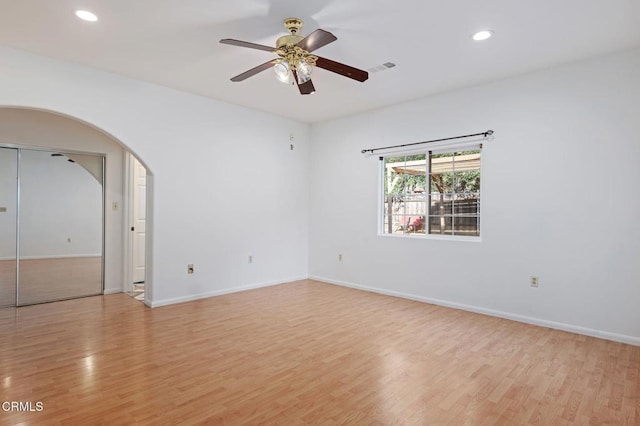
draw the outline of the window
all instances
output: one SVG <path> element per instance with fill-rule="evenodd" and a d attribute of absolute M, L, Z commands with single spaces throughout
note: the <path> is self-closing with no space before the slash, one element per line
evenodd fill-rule
<path fill-rule="evenodd" d="M 403 235 L 436 235 L 466 237 L 480 237 L 480 202 L 481 144 L 469 147 L 442 149 L 409 155 L 381 157 L 383 177 L 383 198 L 381 204 L 384 210 L 382 215 L 382 234 Z"/>

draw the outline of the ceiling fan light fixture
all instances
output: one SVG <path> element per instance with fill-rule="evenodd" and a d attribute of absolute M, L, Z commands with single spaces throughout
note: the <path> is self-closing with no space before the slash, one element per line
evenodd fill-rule
<path fill-rule="evenodd" d="M 315 87 L 310 77 L 316 66 L 360 82 L 366 81 L 369 76 L 368 72 L 334 61 L 313 55 L 312 52 L 337 40 L 336 36 L 325 30 L 317 29 L 304 38 L 299 34 L 303 23 L 299 18 L 288 18 L 283 22 L 290 34 L 282 36 L 277 39 L 275 48 L 260 44 L 233 39 L 221 39 L 219 43 L 271 52 L 279 56 L 278 57 L 248 70 L 231 78 L 232 82 L 240 82 L 272 67 L 278 80 L 286 84 L 297 85 L 301 95 L 308 95 L 315 92 Z"/>
<path fill-rule="evenodd" d="M 273 69 L 279 81 L 286 84 L 289 84 L 291 80 L 291 71 L 289 62 L 286 60 L 281 60 L 276 62 Z"/>
<path fill-rule="evenodd" d="M 298 79 L 299 84 L 305 83 L 311 79 L 311 75 L 313 71 L 313 66 L 303 58 L 298 60 L 296 68 Z"/>

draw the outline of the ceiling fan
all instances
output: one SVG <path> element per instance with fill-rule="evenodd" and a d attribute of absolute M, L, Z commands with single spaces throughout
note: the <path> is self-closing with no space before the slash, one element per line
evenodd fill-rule
<path fill-rule="evenodd" d="M 336 40 L 336 36 L 329 32 L 321 29 L 317 29 L 304 38 L 298 34 L 303 25 L 303 21 L 297 18 L 288 18 L 284 20 L 284 25 L 290 34 L 282 36 L 277 39 L 275 48 L 254 43 L 231 39 L 222 39 L 219 43 L 267 51 L 275 53 L 279 57 L 248 70 L 232 78 L 231 81 L 236 82 L 242 81 L 272 67 L 281 82 L 288 84 L 297 84 L 299 90 L 302 95 L 312 94 L 316 91 L 310 77 L 315 66 L 364 83 L 368 78 L 368 72 L 343 64 L 310 53 Z"/>

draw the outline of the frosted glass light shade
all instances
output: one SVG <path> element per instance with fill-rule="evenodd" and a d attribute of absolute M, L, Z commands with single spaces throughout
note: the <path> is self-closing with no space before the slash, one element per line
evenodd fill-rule
<path fill-rule="evenodd" d="M 313 69 L 313 66 L 304 60 L 300 59 L 297 64 L 296 69 L 298 78 L 298 82 L 301 84 L 306 82 L 310 80 Z"/>
<path fill-rule="evenodd" d="M 279 81 L 289 85 L 291 78 L 291 72 L 289 63 L 285 60 L 276 63 L 274 67 L 274 71 Z"/>

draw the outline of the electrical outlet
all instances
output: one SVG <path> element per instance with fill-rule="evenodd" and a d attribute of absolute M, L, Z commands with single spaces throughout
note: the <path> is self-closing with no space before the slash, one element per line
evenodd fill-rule
<path fill-rule="evenodd" d="M 187 269 L 187 273 L 189 274 L 193 274 L 194 272 L 194 265 L 192 264 L 188 264 Z"/>
<path fill-rule="evenodd" d="M 253 257 L 254 256 L 250 255 L 248 257 L 248 263 L 253 263 Z"/>
<path fill-rule="evenodd" d="M 341 261 L 342 261 L 342 254 L 338 254 L 338 260 Z"/>
<path fill-rule="evenodd" d="M 533 287 L 537 288 L 539 285 L 539 280 L 537 276 L 531 276 L 530 282 L 530 286 Z"/>

